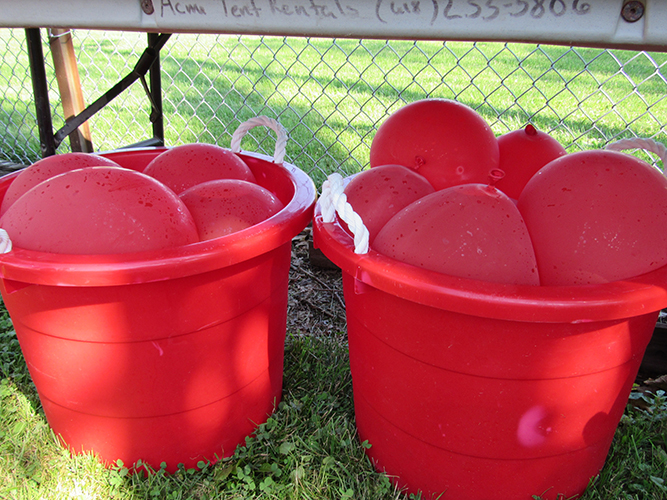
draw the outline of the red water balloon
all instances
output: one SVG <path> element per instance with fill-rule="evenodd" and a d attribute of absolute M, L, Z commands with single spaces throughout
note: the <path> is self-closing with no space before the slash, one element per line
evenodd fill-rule
<path fill-rule="evenodd" d="M 146 167 L 143 172 L 159 180 L 178 194 L 195 185 L 212 180 L 225 179 L 237 179 L 255 183 L 255 178 L 252 172 L 243 160 L 229 150 L 212 144 L 196 143 L 178 146 L 167 150 L 152 160 Z"/>
<path fill-rule="evenodd" d="M 496 187 L 512 198 L 516 200 L 526 184 L 535 173 L 548 163 L 557 158 L 566 154 L 564 147 L 555 139 L 547 133 L 537 130 L 534 126 L 529 124 L 524 129 L 512 131 L 498 137 L 498 142 L 500 155 L 499 168 L 505 172 L 505 177 L 497 182 Z"/>
<path fill-rule="evenodd" d="M 267 219 L 282 209 L 284 205 L 275 195 L 268 190 L 256 184 L 240 180 L 226 179 L 206 182 L 196 185 L 181 193 L 180 197 L 190 211 L 196 224 L 200 239 L 207 240 L 233 233 L 252 226 Z"/>
<path fill-rule="evenodd" d="M 470 183 L 485 183 L 490 170 L 498 167 L 499 159 L 499 151 L 496 137 L 484 119 L 470 107 L 452 100 L 440 99 L 424 99 L 404 106 L 388 117 L 377 130 L 370 149 L 370 167 L 388 164 L 399 164 L 416 171 L 423 176 L 438 190 L 455 185 Z"/>
<path fill-rule="evenodd" d="M 355 211 L 361 218 L 369 232 L 369 243 L 372 243 L 379 230 L 399 211 L 416 200 L 434 192 L 434 188 L 424 177 L 405 167 L 398 165 L 382 165 L 362 172 L 354 176 L 347 185 L 344 190 L 348 201 Z"/>
<path fill-rule="evenodd" d="M 88 167 L 67 172 L 46 180 L 29 190 L 14 203 L 0 219 L 0 227 L 5 228 L 15 247 L 44 252 L 70 254 L 112 254 L 162 249 L 197 242 L 198 236 L 194 220 L 179 197 L 155 179 L 135 171 L 118 167 Z"/>
<path fill-rule="evenodd" d="M 538 285 L 539 281 L 534 253 L 528 231 L 514 202 L 504 194 L 490 185 L 466 184 L 438 191 L 413 203 L 398 213 L 381 229 L 374 242 L 373 249 L 394 259 L 427 269 L 455 276 L 502 283 Z"/>
<path fill-rule="evenodd" d="M 518 207 L 525 220 L 534 245 L 542 285 L 581 285 L 609 282 L 637 276 L 667 264 L 667 179 L 661 172 L 631 155 L 612 151 L 593 150 L 568 154 L 553 161 L 543 168 L 528 182 L 518 200 Z"/>
<path fill-rule="evenodd" d="M 119 165 L 111 160 L 98 155 L 86 153 L 73 152 L 49 156 L 37 161 L 24 169 L 20 172 L 9 186 L 3 199 L 0 209 L 0 215 L 5 213 L 8 208 L 12 204 L 23 194 L 34 186 L 47 179 L 59 174 L 72 170 L 88 167 L 99 166 L 118 167 Z"/>

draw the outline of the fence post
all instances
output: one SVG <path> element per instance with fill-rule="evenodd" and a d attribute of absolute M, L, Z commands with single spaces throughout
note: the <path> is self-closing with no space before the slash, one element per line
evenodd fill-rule
<path fill-rule="evenodd" d="M 164 145 L 164 124 L 162 100 L 161 72 L 160 53 L 158 50 L 155 61 L 150 68 L 149 72 L 150 82 L 150 92 L 155 110 L 155 119 L 152 123 L 153 133 L 153 138 L 158 139 L 161 145 Z M 148 46 L 155 46 L 158 44 L 160 35 L 156 33 L 148 33 Z"/>

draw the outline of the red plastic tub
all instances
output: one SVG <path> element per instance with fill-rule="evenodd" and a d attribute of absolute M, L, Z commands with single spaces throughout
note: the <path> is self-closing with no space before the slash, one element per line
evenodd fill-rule
<path fill-rule="evenodd" d="M 180 463 L 193 468 L 200 460 L 213 462 L 232 453 L 274 409 L 281 396 L 291 241 L 311 220 L 316 191 L 310 177 L 290 164 L 275 165 L 268 156 L 241 154 L 260 184 L 274 193 L 286 206 L 271 218 L 248 229 L 216 239 L 160 251 L 115 255 L 60 255 L 17 249 L 0 256 L 0 289 L 50 426 L 74 452 L 93 451 L 106 463 L 121 459 L 127 466 L 140 459 L 154 468 L 166 461 L 168 471 L 174 471 Z M 105 155 L 127 168 L 141 170 L 165 148 L 119 151 Z M 0 179 L 0 197 L 14 179 L 14 174 Z"/>
<path fill-rule="evenodd" d="M 426 496 L 442 494 L 449 500 L 528 500 L 539 494 L 545 499 L 566 498 L 582 493 L 603 465 L 660 310 L 667 305 L 667 266 L 634 279 L 593 286 L 555 287 L 505 285 L 444 275 L 407 265 L 374 252 L 355 254 L 353 239 L 337 221 L 324 223 L 318 201 L 313 222 L 315 244 L 336 264 L 342 268 L 356 419 L 360 439 L 372 444 L 367 452 L 379 470 L 384 470 L 410 492 L 422 491 Z"/>

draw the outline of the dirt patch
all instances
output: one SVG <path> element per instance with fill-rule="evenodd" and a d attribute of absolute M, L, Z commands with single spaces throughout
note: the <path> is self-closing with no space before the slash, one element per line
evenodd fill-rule
<path fill-rule="evenodd" d="M 340 269 L 325 268 L 311 263 L 310 254 L 310 247 L 312 243 L 312 228 L 309 226 L 292 240 L 292 259 L 289 277 L 289 288 L 287 326 L 288 331 L 296 333 L 305 333 L 315 335 L 341 335 L 346 336 L 346 326 L 345 307 L 342 288 L 342 274 Z"/>

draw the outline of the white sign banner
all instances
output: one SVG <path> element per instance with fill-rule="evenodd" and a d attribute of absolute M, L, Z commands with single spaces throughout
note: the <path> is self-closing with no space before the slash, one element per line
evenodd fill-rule
<path fill-rule="evenodd" d="M 45 1 L 33 0 L 0 0 L 0 26 L 28 26 L 141 30 L 145 31 L 256 34 L 366 38 L 391 38 L 457 40 L 494 40 L 613 46 L 648 47 L 667 50 L 667 2 L 660 0 L 631 1 L 629 6 L 622 0 L 374 0 L 362 1 L 340 0 L 127 0 L 113 1 L 91 0 Z"/>

